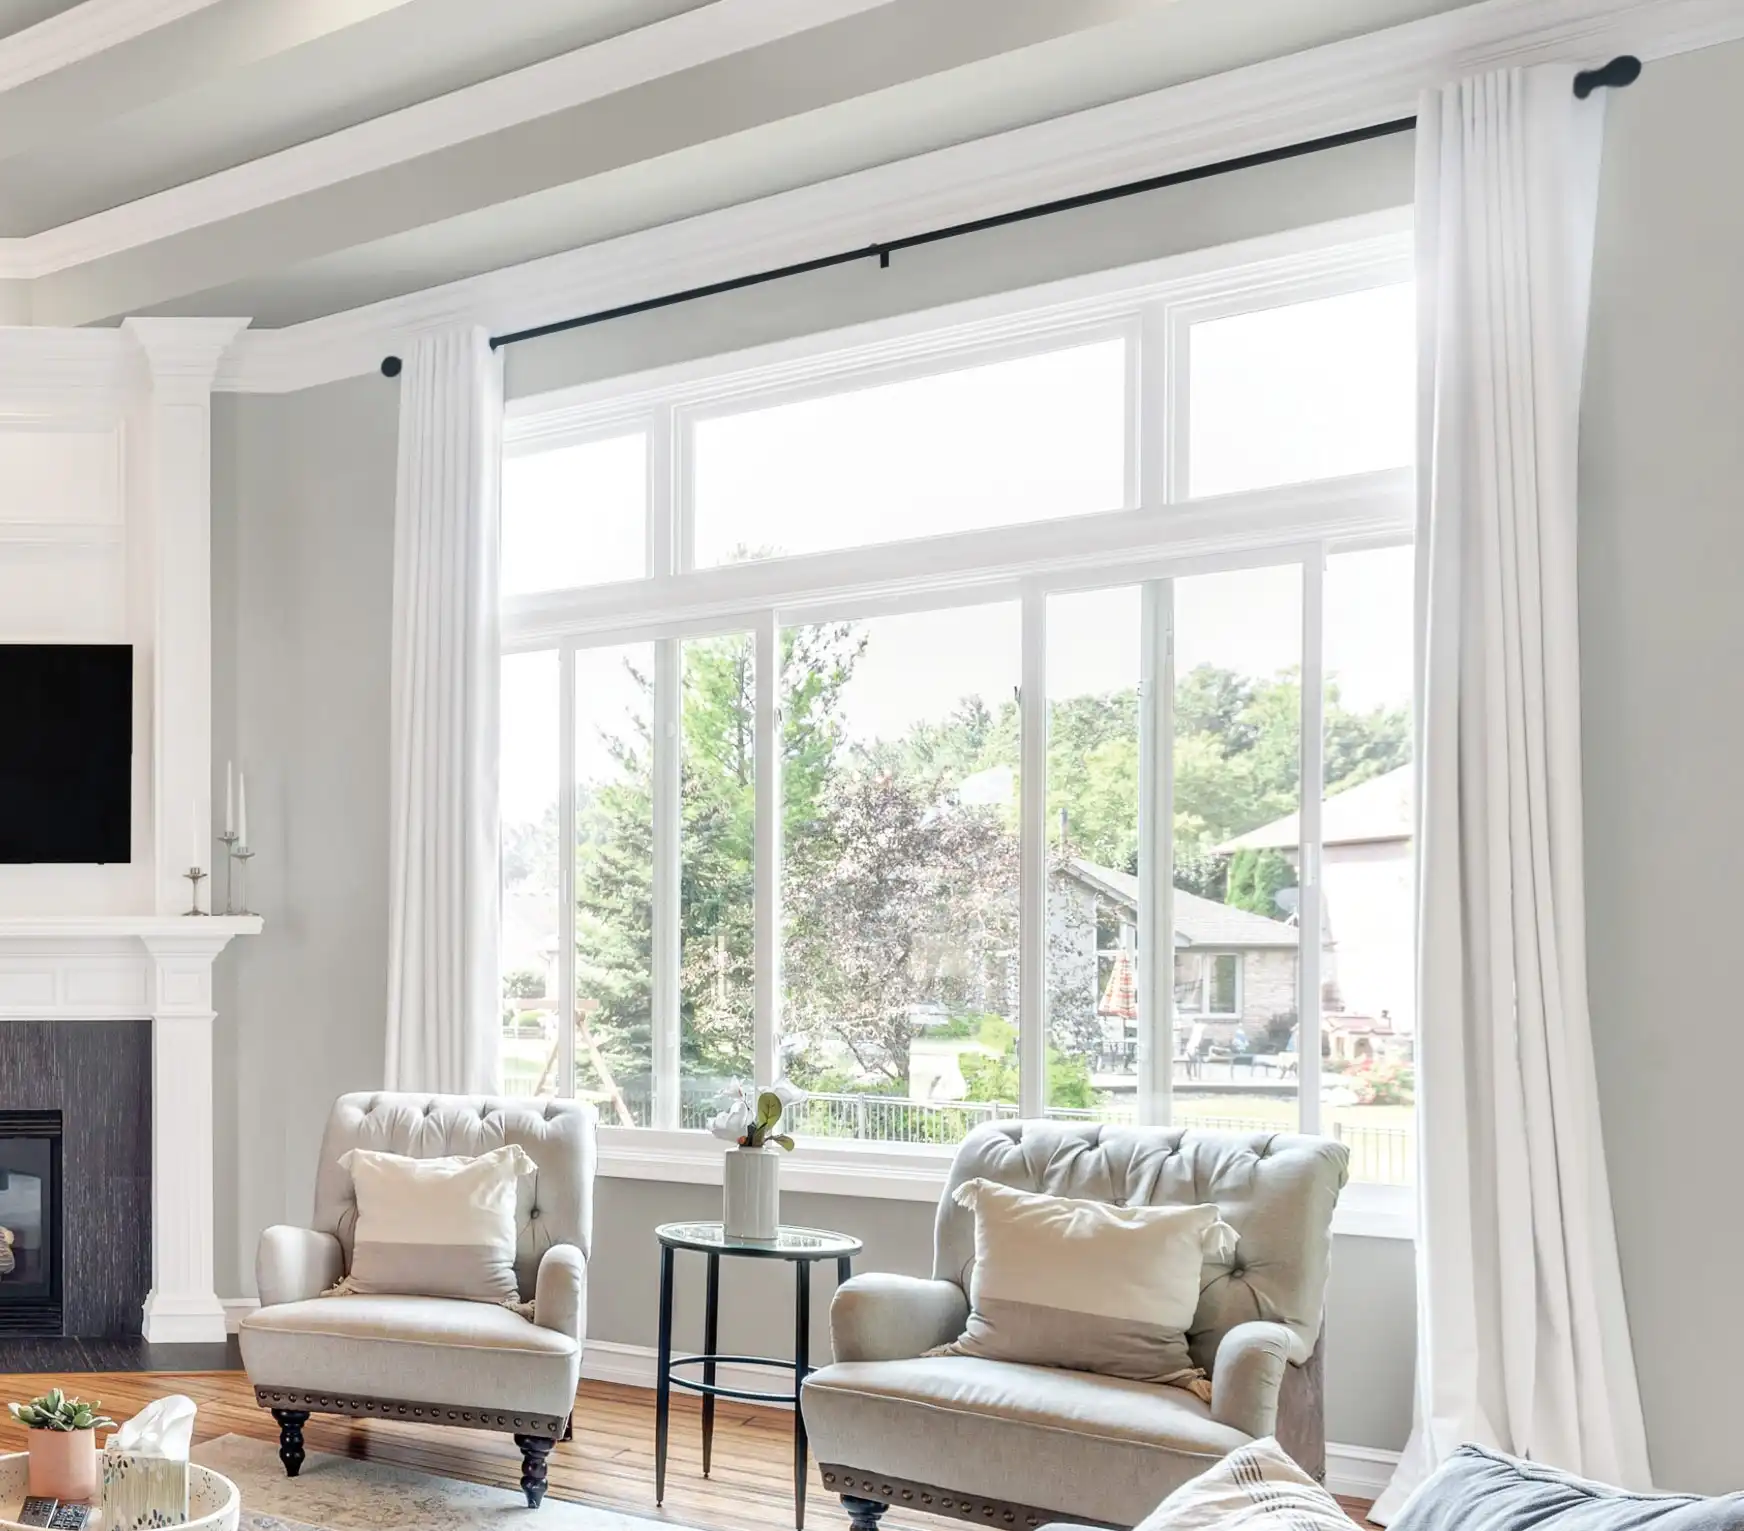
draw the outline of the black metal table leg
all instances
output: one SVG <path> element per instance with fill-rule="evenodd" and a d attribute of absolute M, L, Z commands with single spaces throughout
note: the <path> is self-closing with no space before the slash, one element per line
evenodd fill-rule
<path fill-rule="evenodd" d="M 705 1312 L 703 1382 L 712 1389 L 717 1377 L 716 1363 L 713 1358 L 718 1350 L 718 1315 L 720 1256 L 712 1252 L 706 1256 L 707 1270 Z M 710 1473 L 716 1396 L 711 1392 L 704 1392 L 702 1406 L 702 1473 L 706 1479 Z"/>
<path fill-rule="evenodd" d="M 663 1502 L 670 1420 L 671 1368 L 674 1249 L 664 1244 L 661 1251 L 661 1263 L 658 1334 L 656 1447 L 655 1456 L 656 1500 L 657 1507 Z"/>
<path fill-rule="evenodd" d="M 809 1368 L 810 1304 L 810 1281 L 812 1261 L 796 1261 L 795 1319 L 794 1456 L 795 1520 L 796 1531 L 804 1531 L 808 1457 L 807 1438 L 800 1398 Z"/>
<path fill-rule="evenodd" d="M 837 1281 L 838 1286 L 845 1284 L 852 1276 L 852 1256 L 844 1256 L 837 1259 L 838 1272 Z"/>

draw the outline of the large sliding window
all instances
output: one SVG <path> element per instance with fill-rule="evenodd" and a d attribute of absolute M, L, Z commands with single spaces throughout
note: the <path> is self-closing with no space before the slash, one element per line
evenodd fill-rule
<path fill-rule="evenodd" d="M 1054 289 L 883 332 L 856 333 L 525 402 L 512 413 L 504 482 L 503 1087 L 512 1093 L 574 1094 L 596 1101 L 608 1128 L 696 1130 L 730 1082 L 785 1076 L 808 1092 L 795 1127 L 817 1150 L 918 1153 L 1015 1115 L 1329 1132 L 1351 1145 L 1355 1179 L 1403 1185 L 1411 1176 L 1414 1092 L 1410 920 L 1411 301 L 1402 242 L 1374 240 L 1173 277 L 1166 266 L 1135 273 L 1128 291 Z"/>

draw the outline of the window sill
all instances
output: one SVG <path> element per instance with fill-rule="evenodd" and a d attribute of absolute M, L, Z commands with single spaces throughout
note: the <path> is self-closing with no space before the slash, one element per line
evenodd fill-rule
<path fill-rule="evenodd" d="M 842 1146 L 826 1143 L 803 1143 L 782 1163 L 781 1186 L 791 1193 L 936 1203 L 945 1187 L 954 1149 L 910 1145 Z M 598 1172 L 606 1177 L 685 1184 L 721 1185 L 726 1144 L 702 1132 L 601 1128 Z M 1410 1187 L 1352 1184 L 1342 1194 L 1334 1217 L 1333 1232 L 1339 1236 L 1414 1240 L 1416 1228 L 1414 1191 Z"/>

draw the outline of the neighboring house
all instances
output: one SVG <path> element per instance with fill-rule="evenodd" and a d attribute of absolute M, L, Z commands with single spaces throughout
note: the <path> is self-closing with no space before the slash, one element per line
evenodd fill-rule
<path fill-rule="evenodd" d="M 1390 1024 L 1393 1032 L 1414 1033 L 1412 826 L 1413 822 L 1413 767 L 1405 766 L 1325 798 L 1322 811 L 1322 875 L 1324 922 L 1332 957 L 1325 976 L 1334 984 L 1346 1015 Z M 1240 849 L 1275 850 L 1296 863 L 1300 836 L 1299 817 L 1292 813 L 1219 846 L 1227 854 Z"/>
<path fill-rule="evenodd" d="M 1223 1044 L 1240 1028 L 1258 1049 L 1271 1022 L 1296 1013 L 1296 927 L 1178 889 L 1173 894 L 1176 1015 L 1183 1028 L 1202 1021 L 1206 1038 Z M 1049 898 L 1049 1003 L 1055 1027 L 1068 1026 L 1079 1039 L 1095 1038 L 1099 1069 L 1117 1072 L 1134 1057 L 1137 1033 L 1136 1018 L 1097 1015 L 1118 951 L 1136 952 L 1139 888 L 1137 876 L 1074 857 L 1055 867 Z"/>

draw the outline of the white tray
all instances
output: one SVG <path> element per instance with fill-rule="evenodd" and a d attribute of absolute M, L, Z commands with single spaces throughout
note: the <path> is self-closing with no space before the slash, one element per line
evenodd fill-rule
<path fill-rule="evenodd" d="M 184 1531 L 237 1531 L 241 1498 L 235 1484 L 218 1473 L 197 1464 L 190 1464 L 189 1495 L 189 1519 L 184 1525 Z M 0 1531 L 18 1531 L 19 1523 L 9 1517 L 20 1511 L 28 1487 L 28 1453 L 0 1453 Z M 99 1507 L 87 1523 L 87 1531 L 102 1531 L 103 1517 Z"/>

